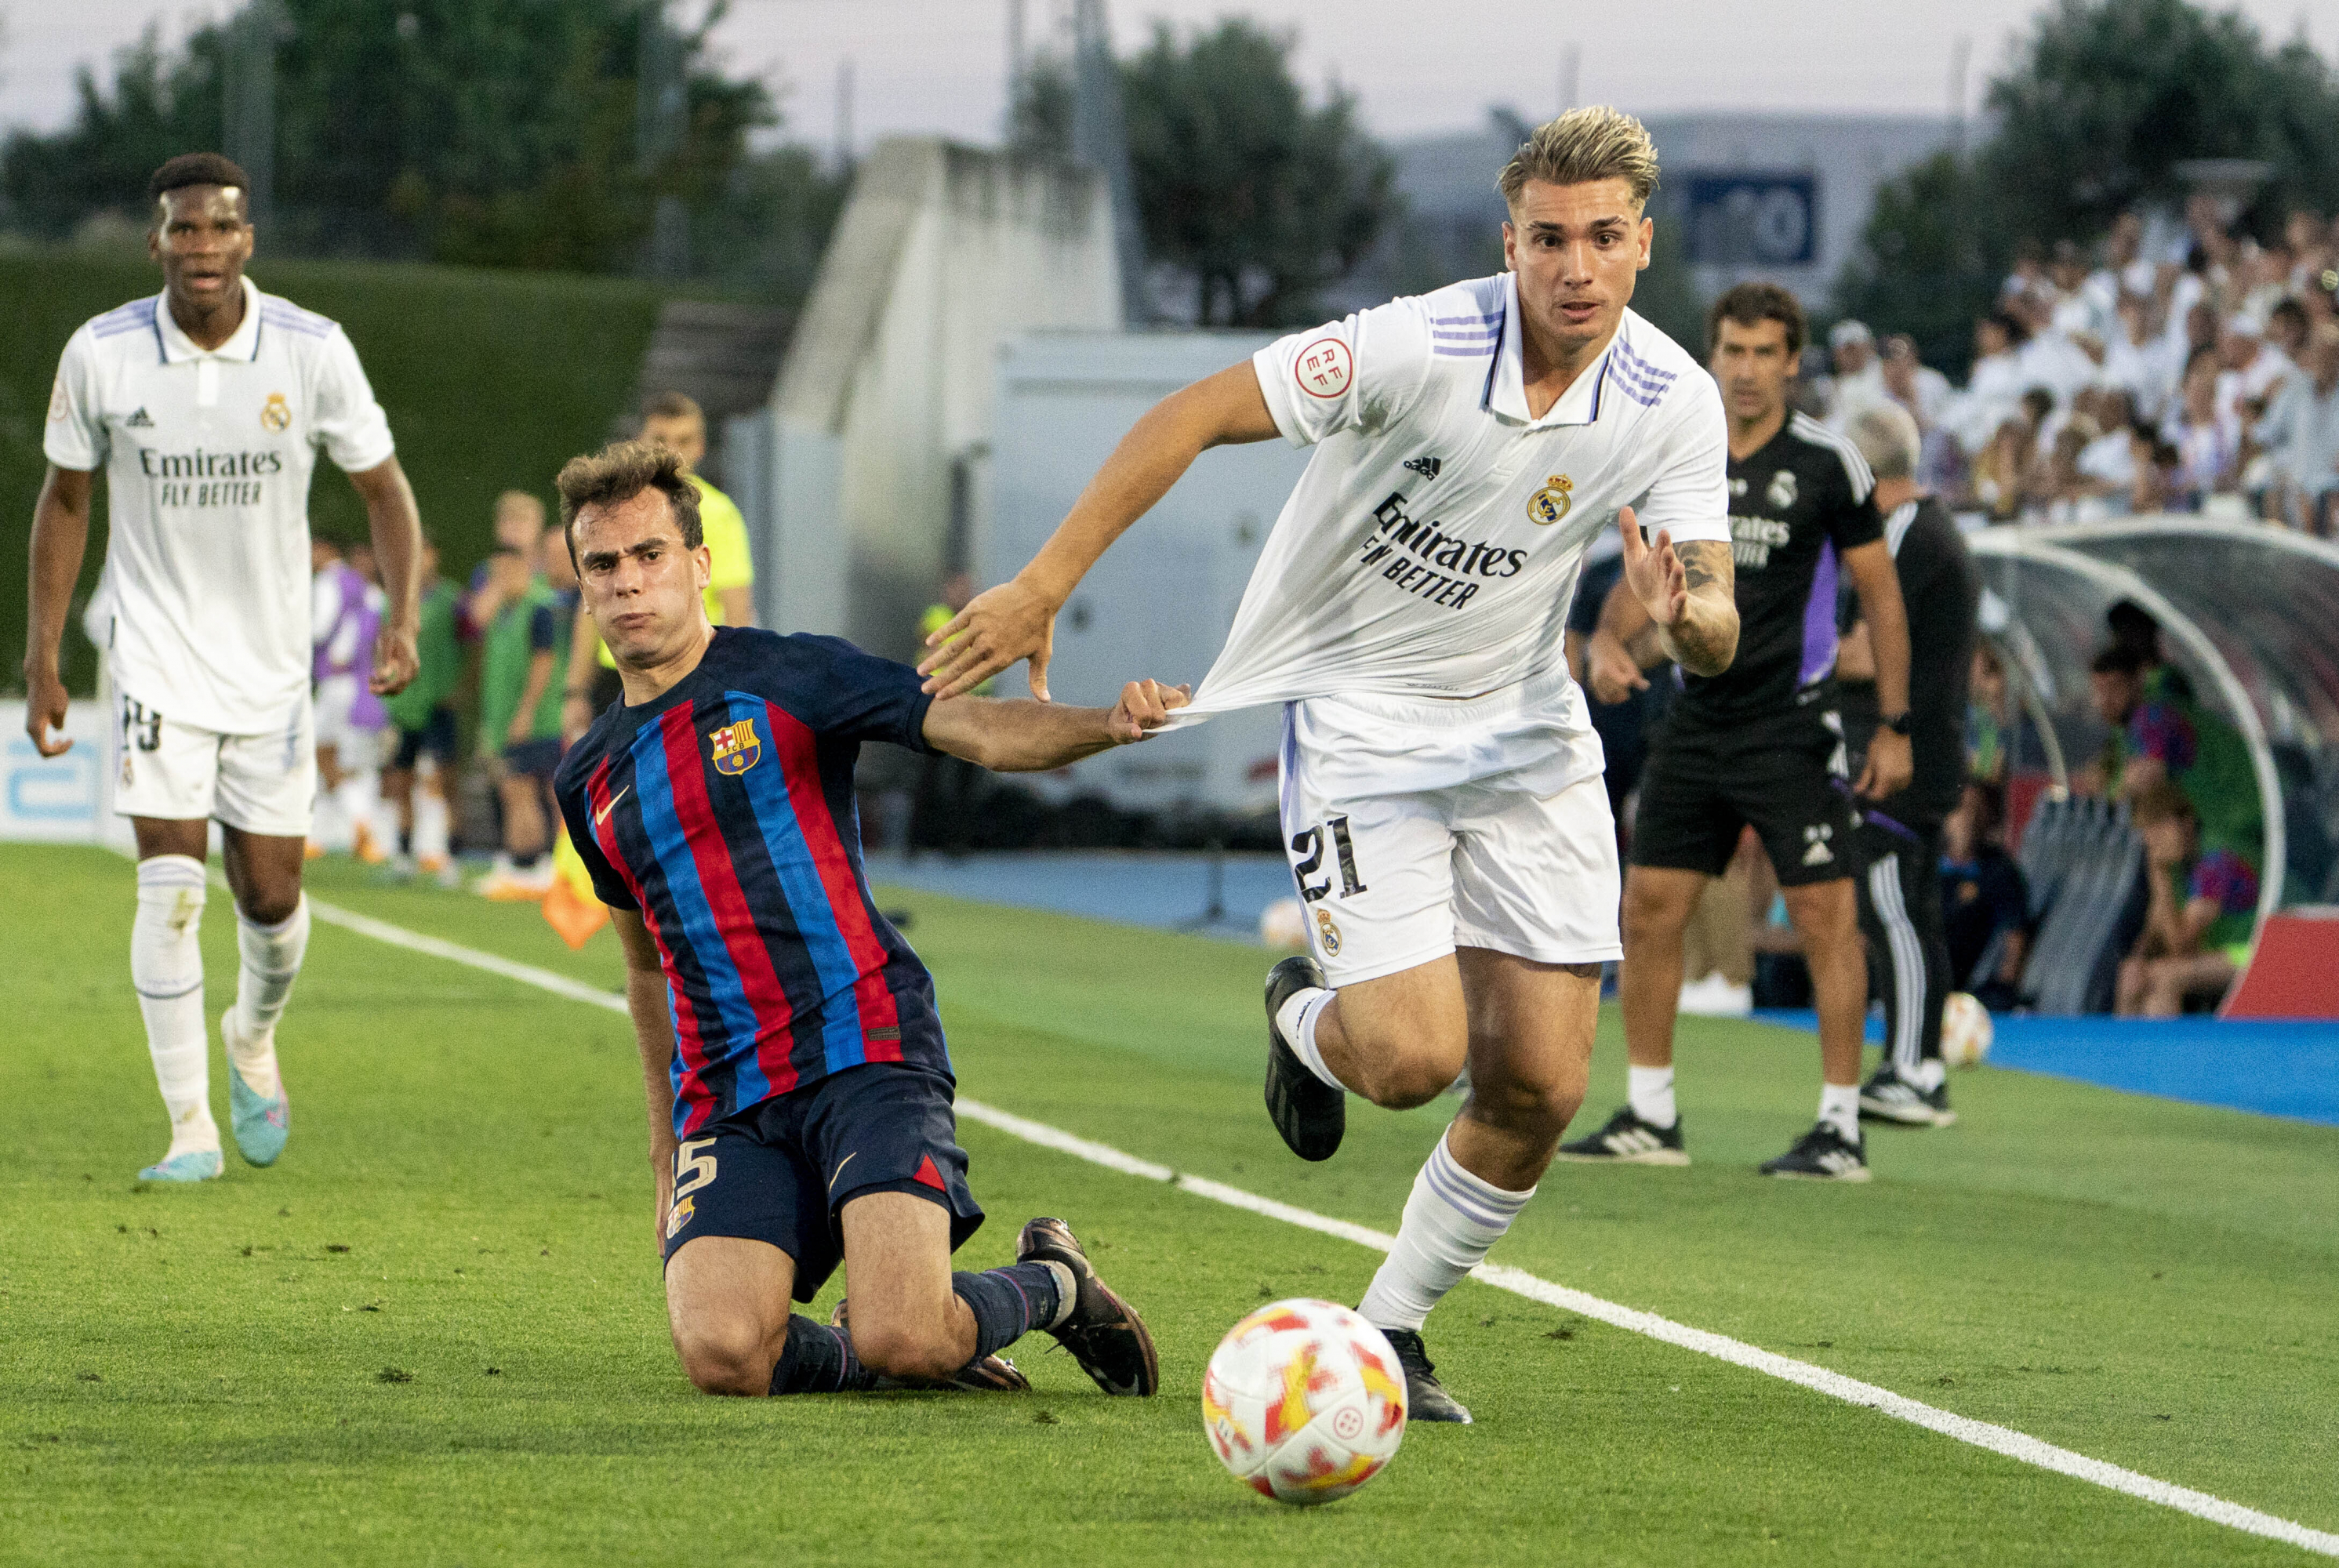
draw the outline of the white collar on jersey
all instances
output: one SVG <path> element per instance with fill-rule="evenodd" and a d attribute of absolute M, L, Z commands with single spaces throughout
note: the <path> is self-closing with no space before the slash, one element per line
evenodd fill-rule
<path fill-rule="evenodd" d="M 1515 273 L 1502 273 L 1504 325 L 1500 346 L 1490 376 L 1483 405 L 1499 416 L 1536 428 L 1590 425 L 1598 419 L 1607 357 L 1614 348 L 1614 338 L 1598 360 L 1587 367 L 1539 421 L 1530 416 L 1524 390 L 1522 323 Z"/>
<path fill-rule="evenodd" d="M 261 330 L 262 294 L 248 275 L 242 280 L 245 304 L 243 318 L 235 331 L 216 349 L 203 349 L 187 336 L 169 312 L 166 293 L 156 297 L 153 308 L 164 363 L 180 363 L 208 359 L 242 362 L 256 360 Z"/>

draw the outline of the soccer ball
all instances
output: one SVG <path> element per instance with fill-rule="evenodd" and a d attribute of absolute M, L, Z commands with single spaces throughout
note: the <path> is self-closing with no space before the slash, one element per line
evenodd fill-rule
<path fill-rule="evenodd" d="M 1990 1014 L 1972 994 L 1963 992 L 1952 992 L 1946 998 L 1943 1009 L 1940 1042 L 1943 1059 L 1949 1067 L 1970 1068 L 1978 1066 L 1986 1059 L 1993 1040 L 1994 1027 Z"/>
<path fill-rule="evenodd" d="M 1234 1326 L 1212 1356 L 1203 1381 L 1202 1411 L 1206 1432 L 1218 1455 L 1233 1474 L 1266 1496 L 1303 1507 L 1327 1503 L 1356 1492 L 1397 1452 L 1406 1417 L 1406 1388 L 1401 1366 L 1386 1336 L 1350 1308 L 1323 1300 L 1295 1298 L 1264 1306 Z"/>
<path fill-rule="evenodd" d="M 1307 918 L 1301 902 L 1296 898 L 1285 898 L 1267 906 L 1259 917 L 1259 937 L 1262 944 L 1271 950 L 1305 951 L 1309 947 Z"/>

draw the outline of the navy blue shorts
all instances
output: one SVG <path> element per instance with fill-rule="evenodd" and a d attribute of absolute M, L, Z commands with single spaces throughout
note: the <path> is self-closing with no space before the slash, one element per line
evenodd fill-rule
<path fill-rule="evenodd" d="M 794 1297 L 809 1302 L 843 1259 L 840 1210 L 848 1200 L 875 1192 L 898 1191 L 926 1198 L 950 1213 L 952 1251 L 973 1234 L 985 1218 L 966 1184 L 967 1156 L 956 1143 L 952 1085 L 946 1078 L 920 1068 L 888 1062 L 854 1066 L 802 1090 L 773 1097 L 713 1124 L 676 1150 L 675 1198 L 666 1226 L 664 1257 L 701 1236 L 742 1238 L 764 1241 L 788 1254 L 794 1263 Z"/>
<path fill-rule="evenodd" d="M 434 707 L 421 728 L 398 730 L 398 743 L 391 769 L 412 772 L 421 755 L 428 754 L 434 758 L 442 773 L 453 771 L 459 752 L 456 713 L 450 706 Z"/>

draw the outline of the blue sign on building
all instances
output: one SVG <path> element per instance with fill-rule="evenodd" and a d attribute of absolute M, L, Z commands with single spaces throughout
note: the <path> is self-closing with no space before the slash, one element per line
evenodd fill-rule
<path fill-rule="evenodd" d="M 1818 196 L 1816 177 L 1809 173 L 1732 171 L 1726 173 L 1691 173 L 1686 178 L 1688 254 L 1692 263 L 1723 266 L 1804 266 L 1817 260 Z"/>

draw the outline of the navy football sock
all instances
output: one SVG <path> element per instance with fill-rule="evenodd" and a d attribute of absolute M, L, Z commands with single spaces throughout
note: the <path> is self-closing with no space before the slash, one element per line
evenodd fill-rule
<path fill-rule="evenodd" d="M 966 1302 L 975 1317 L 977 1338 L 974 1360 L 996 1353 L 1032 1328 L 1048 1326 L 1058 1319 L 1061 1308 L 1059 1283 L 1055 1272 L 1043 1262 L 1027 1262 L 978 1273 L 960 1270 L 952 1275 L 952 1291 Z"/>
<path fill-rule="evenodd" d="M 770 1393 L 774 1395 L 864 1390 L 873 1386 L 875 1378 L 859 1362 L 847 1334 L 800 1314 L 790 1315 L 784 1349 L 771 1378 Z"/>

